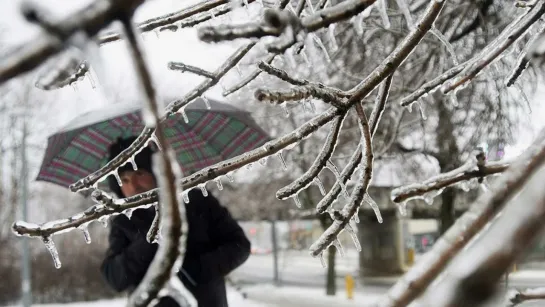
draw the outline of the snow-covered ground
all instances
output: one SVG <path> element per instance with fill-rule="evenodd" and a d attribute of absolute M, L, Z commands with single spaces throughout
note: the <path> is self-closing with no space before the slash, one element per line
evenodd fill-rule
<path fill-rule="evenodd" d="M 228 289 L 228 296 L 229 306 L 234 307 L 268 307 L 275 306 L 292 307 L 290 306 L 304 307 L 308 306 L 319 307 L 334 306 L 339 307 L 358 306 L 363 307 L 370 306 L 380 297 L 377 295 L 365 295 L 357 293 L 353 300 L 349 300 L 341 292 L 336 296 L 326 296 L 323 289 L 294 287 L 275 287 L 271 285 L 259 285 L 245 288 L 248 298 L 243 298 L 241 294 L 232 289 Z M 126 298 L 117 298 L 119 299 L 93 301 L 91 302 L 79 302 L 59 304 L 46 304 L 32 305 L 38 307 L 124 307 L 126 303 Z M 8 307 L 14 307 L 18 305 L 12 305 Z"/>

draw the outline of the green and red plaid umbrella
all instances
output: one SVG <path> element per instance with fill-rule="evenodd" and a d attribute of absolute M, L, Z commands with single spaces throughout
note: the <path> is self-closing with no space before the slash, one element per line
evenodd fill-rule
<path fill-rule="evenodd" d="M 184 109 L 190 122 L 184 122 L 182 114 L 176 114 L 165 121 L 164 132 L 167 140 L 174 150 L 185 176 L 208 166 L 239 155 L 256 148 L 267 142 L 270 138 L 255 122 L 249 113 L 219 102 L 209 100 L 210 110 L 201 97 Z M 76 118 L 58 132 L 48 138 L 48 143 L 45 155 L 36 180 L 51 182 L 66 187 L 100 168 L 107 163 L 109 146 L 119 137 L 137 136 L 144 129 L 140 106 L 133 104 L 116 104 L 108 108 L 89 112 Z"/>

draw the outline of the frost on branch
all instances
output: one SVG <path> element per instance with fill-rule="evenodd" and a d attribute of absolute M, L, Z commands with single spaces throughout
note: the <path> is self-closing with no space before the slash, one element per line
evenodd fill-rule
<path fill-rule="evenodd" d="M 36 82 L 36 87 L 45 90 L 49 90 L 62 88 L 68 85 L 71 85 L 78 81 L 82 80 L 89 72 L 89 65 L 88 63 L 70 55 L 66 55 L 61 57 L 43 69 L 43 73 Z M 91 76 L 88 77 L 92 80 Z"/>

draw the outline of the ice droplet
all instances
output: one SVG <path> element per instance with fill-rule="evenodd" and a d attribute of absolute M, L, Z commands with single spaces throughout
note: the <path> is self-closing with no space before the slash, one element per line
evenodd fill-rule
<path fill-rule="evenodd" d="M 260 158 L 259 163 L 263 166 L 265 166 L 267 163 L 268 157 L 265 157 L 261 159 Z"/>
<path fill-rule="evenodd" d="M 92 88 L 94 89 L 96 88 L 96 84 L 94 78 L 91 73 L 90 71 L 90 69 L 86 75 Z"/>
<path fill-rule="evenodd" d="M 427 117 L 425 113 L 424 107 L 422 102 L 418 101 L 417 103 L 418 103 L 419 108 L 421 115 L 421 116 L 423 120 L 427 120 Z"/>
<path fill-rule="evenodd" d="M 296 206 L 301 209 L 302 207 L 301 201 L 300 200 L 298 196 L 298 194 L 297 194 L 293 196 Z"/>
<path fill-rule="evenodd" d="M 338 51 L 339 47 L 336 39 L 335 32 L 336 24 L 332 23 L 328 28 L 328 32 L 329 40 L 331 44 L 332 51 L 334 52 Z"/>
<path fill-rule="evenodd" d="M 284 170 L 287 170 L 287 166 L 281 151 L 280 150 L 277 154 L 277 155 L 279 158 L 282 164 Z"/>
<path fill-rule="evenodd" d="M 138 169 L 137 165 L 135 161 L 135 157 L 134 156 L 129 159 L 129 160 L 131 164 L 134 171 L 137 171 Z"/>
<path fill-rule="evenodd" d="M 367 194 L 364 195 L 364 200 L 368 203 L 373 210 L 379 223 L 383 223 L 383 219 L 381 215 L 380 209 L 377 203 Z"/>
<path fill-rule="evenodd" d="M 206 107 L 206 109 L 210 110 L 211 108 L 210 101 L 204 96 L 200 97 L 203 99 Z"/>
<path fill-rule="evenodd" d="M 186 113 L 184 108 L 182 108 L 177 112 L 181 113 L 182 116 L 185 123 L 187 124 L 189 123 L 189 119 L 187 113 Z"/>
<path fill-rule="evenodd" d="M 359 212 L 356 212 L 355 216 L 354 214 L 354 221 L 355 223 L 359 223 L 360 221 L 359 216 Z"/>
<path fill-rule="evenodd" d="M 120 188 L 122 186 L 122 182 L 120 178 L 119 174 L 117 170 L 115 170 L 114 169 L 113 174 Z"/>
<path fill-rule="evenodd" d="M 355 247 L 358 252 L 361 252 L 362 248 L 361 249 L 361 245 L 357 236 L 357 234 L 348 224 L 346 228 L 350 235 L 354 243 Z"/>
<path fill-rule="evenodd" d="M 343 257 L 345 256 L 345 252 L 343 247 L 340 241 L 338 240 L 340 239 L 335 239 L 337 240 L 334 240 L 333 244 L 340 254 L 341 257 Z"/>
<path fill-rule="evenodd" d="M 131 219 L 133 211 L 135 210 L 131 208 L 127 209 L 122 212 L 128 217 L 126 218 Z"/>
<path fill-rule="evenodd" d="M 322 196 L 325 196 L 326 194 L 326 192 L 321 180 L 317 177 L 315 177 L 314 182 L 318 187 Z"/>
<path fill-rule="evenodd" d="M 185 204 L 189 203 L 189 199 L 188 194 L 187 192 L 183 192 L 182 195 L 184 203 L 187 203 Z"/>
<path fill-rule="evenodd" d="M 323 268 L 327 268 L 327 264 L 325 260 L 324 252 L 322 252 L 322 254 L 321 252 L 319 256 L 321 263 L 321 264 Z"/>
<path fill-rule="evenodd" d="M 204 184 L 200 184 L 199 187 L 201 191 L 203 196 L 206 197 L 208 196 L 208 192 L 206 188 L 206 185 Z"/>
<path fill-rule="evenodd" d="M 287 119 L 290 115 L 290 112 L 288 107 L 286 103 L 283 103 L 281 106 L 281 107 L 284 111 L 285 112 L 285 116 Z"/>
<path fill-rule="evenodd" d="M 398 208 L 400 213 L 402 216 L 406 216 L 407 214 L 407 202 L 405 201 L 403 202 L 399 204 L 398 203 Z"/>
<path fill-rule="evenodd" d="M 221 180 L 221 178 L 219 177 L 214 180 L 215 181 L 218 188 L 218 190 L 221 190 L 219 191 L 223 190 L 223 186 Z"/>
<path fill-rule="evenodd" d="M 83 233 L 86 244 L 90 244 L 91 242 L 91 237 L 87 226 L 80 228 Z"/>
<path fill-rule="evenodd" d="M 47 249 L 50 253 L 52 257 L 54 264 L 55 268 L 59 269 L 60 267 L 61 269 L 61 264 L 58 252 L 55 245 L 53 241 L 50 237 L 43 237 L 42 240 L 45 245 Z"/>
<path fill-rule="evenodd" d="M 349 194 L 347 190 L 345 185 L 342 182 L 340 173 L 338 169 L 334 163 L 330 160 L 329 159 L 326 163 L 326 167 L 332 171 L 336 178 L 337 182 L 340 186 L 346 198 L 349 198 Z"/>

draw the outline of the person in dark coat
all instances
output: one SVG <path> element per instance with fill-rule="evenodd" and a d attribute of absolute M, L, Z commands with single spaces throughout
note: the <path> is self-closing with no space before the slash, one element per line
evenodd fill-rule
<path fill-rule="evenodd" d="M 250 243 L 242 229 L 232 217 L 226 208 L 222 206 L 214 196 L 210 194 L 206 197 L 198 190 L 191 190 L 188 195 L 190 202 L 185 205 L 188 222 L 188 230 L 186 252 L 183 264 L 178 275 L 184 285 L 194 295 L 199 307 L 228 307 L 224 277 L 247 260 L 250 254 Z M 109 285 L 117 291 L 134 291 L 144 276 L 157 250 L 158 245 L 148 243 L 146 236 L 155 215 L 155 209 L 153 207 L 146 209 L 136 209 L 130 219 L 125 215 L 119 215 L 113 218 L 109 235 L 109 246 L 101 267 L 102 273 Z M 138 168 L 135 172 L 129 162 L 118 169 L 122 184 L 121 188 L 113 176 L 108 177 L 109 188 L 121 198 L 140 194 L 156 187 L 156 181 L 152 171 L 152 150 L 148 145 L 134 158 Z M 110 160 L 116 156 L 133 142 L 135 138 L 121 139 L 110 147 Z M 179 305 L 171 298 L 163 297 L 157 307 L 174 307 Z"/>

